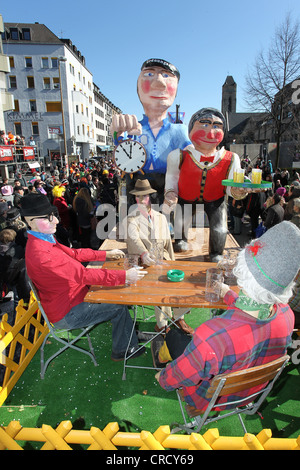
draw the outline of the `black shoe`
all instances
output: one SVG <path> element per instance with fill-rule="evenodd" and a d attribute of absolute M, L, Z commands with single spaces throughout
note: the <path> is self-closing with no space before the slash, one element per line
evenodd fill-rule
<path fill-rule="evenodd" d="M 136 345 L 138 346 L 134 346 L 128 349 L 127 354 L 127 360 L 138 357 L 144 353 L 146 349 L 145 348 L 144 346 Z M 124 360 L 126 352 L 118 353 L 116 353 L 112 352 L 111 359 L 114 361 L 120 361 Z"/>
<path fill-rule="evenodd" d="M 156 370 L 160 370 L 165 367 L 166 367 L 167 363 L 163 363 L 159 361 L 159 352 L 164 343 L 164 339 L 162 335 L 158 335 L 160 336 L 155 337 L 151 343 L 151 354 L 152 352 L 153 365 Z"/>

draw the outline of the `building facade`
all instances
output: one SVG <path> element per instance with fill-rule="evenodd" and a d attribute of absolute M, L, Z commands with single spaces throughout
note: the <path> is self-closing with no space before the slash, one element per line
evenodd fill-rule
<path fill-rule="evenodd" d="M 103 126 L 98 114 L 98 104 L 95 100 L 95 86 L 92 72 L 87 68 L 84 57 L 74 44 L 68 39 L 60 39 L 43 24 L 5 23 L 2 37 L 4 54 L 9 57 L 10 71 L 6 77 L 8 90 L 14 97 L 14 109 L 5 113 L 5 130 L 25 137 L 27 144 L 31 135 L 38 147 L 40 156 L 48 161 L 57 159 L 62 162 L 63 155 L 78 155 L 81 160 L 86 160 L 98 153 L 106 146 L 109 140 L 105 123 L 107 114 L 105 109 Z M 103 102 L 109 102 L 99 91 L 103 98 Z"/>

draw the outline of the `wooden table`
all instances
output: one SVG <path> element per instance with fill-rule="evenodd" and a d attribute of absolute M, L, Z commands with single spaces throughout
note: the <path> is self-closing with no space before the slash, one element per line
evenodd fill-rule
<path fill-rule="evenodd" d="M 135 285 L 107 287 L 108 286 L 91 286 L 88 293 L 85 297 L 84 301 L 94 303 L 111 303 L 138 306 L 163 306 L 180 307 L 187 310 L 191 308 L 227 308 L 222 298 L 216 303 L 210 303 L 205 300 L 205 292 L 206 270 L 211 267 L 216 267 L 215 263 L 208 262 L 186 261 L 168 261 L 164 260 L 162 264 L 144 268 L 148 273 L 139 281 Z M 149 367 L 133 365 L 128 365 L 127 360 L 131 357 L 127 355 L 132 335 L 135 329 L 137 310 L 135 306 L 132 332 L 125 355 L 122 380 L 126 380 L 126 368 L 156 369 L 153 367 Z M 180 282 L 173 282 L 168 280 L 167 272 L 172 269 L 178 269 L 184 271 L 185 275 L 184 280 Z M 118 261 L 108 261 L 103 264 L 102 269 L 123 269 L 123 259 Z M 143 344 L 145 346 L 161 333 L 158 332 L 148 332 L 151 338 Z M 176 326 L 172 319 L 168 320 Z M 237 285 L 232 288 L 237 291 Z M 92 268 L 97 266 L 89 266 Z"/>
<path fill-rule="evenodd" d="M 109 287 L 105 286 L 91 286 L 88 293 L 85 297 L 84 301 L 94 303 L 110 303 L 130 305 L 159 306 L 163 306 L 194 308 L 227 308 L 222 298 L 216 303 L 208 303 L 205 299 L 205 290 L 206 270 L 211 267 L 215 267 L 216 263 L 206 262 L 176 261 L 168 261 L 164 260 L 162 265 L 151 266 L 144 269 L 149 273 L 134 285 Z M 180 282 L 172 282 L 167 279 L 167 272 L 172 269 L 178 269 L 184 271 L 185 275 L 184 280 Z M 102 268 L 111 269 L 123 269 L 123 260 L 105 262 Z M 233 286 L 233 290 L 238 291 L 237 286 Z"/>

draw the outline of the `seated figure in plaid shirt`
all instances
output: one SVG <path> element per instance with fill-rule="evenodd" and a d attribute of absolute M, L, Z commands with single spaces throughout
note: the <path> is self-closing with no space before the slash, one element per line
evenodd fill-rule
<path fill-rule="evenodd" d="M 270 362 L 284 355 L 290 343 L 295 321 L 293 312 L 288 304 L 300 263 L 300 229 L 290 222 L 283 221 L 266 232 L 261 238 L 254 240 L 240 252 L 235 270 L 234 271 L 240 291 L 238 295 L 223 283 L 222 292 L 225 302 L 228 306 L 224 313 L 205 322 L 196 329 L 192 339 L 176 328 L 170 331 L 162 342 L 151 347 L 155 365 L 159 367 L 165 366 L 155 377 L 166 391 L 182 388 L 186 403 L 200 410 L 205 410 L 209 402 L 205 396 L 211 380 L 216 375 L 252 367 Z M 251 388 L 250 393 L 258 391 L 263 385 Z M 243 391 L 236 399 L 245 396 L 250 391 Z M 226 403 L 226 397 L 222 397 L 219 402 Z M 288 239 L 288 243 L 281 242 Z"/>

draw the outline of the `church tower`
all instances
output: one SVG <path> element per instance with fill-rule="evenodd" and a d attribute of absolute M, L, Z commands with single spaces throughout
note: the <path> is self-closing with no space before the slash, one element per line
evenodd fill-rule
<path fill-rule="evenodd" d="M 237 85 L 232 76 L 227 76 L 227 77 L 223 86 L 222 87 L 222 107 L 221 112 L 226 116 L 228 112 L 229 113 L 236 113 L 237 95 Z"/>

